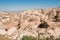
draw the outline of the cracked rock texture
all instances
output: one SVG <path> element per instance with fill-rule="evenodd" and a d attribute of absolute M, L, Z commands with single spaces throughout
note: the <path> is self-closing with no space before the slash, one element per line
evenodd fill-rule
<path fill-rule="evenodd" d="M 59 37 L 60 33 L 59 29 L 60 31 L 60 8 L 51 8 L 49 9 L 32 9 L 24 10 L 17 12 L 6 12 L 0 11 L 0 33 L 1 35 L 5 35 L 9 37 L 10 38 L 17 39 L 18 40 L 18 39 L 23 37 L 24 35 L 37 37 L 38 35 L 38 33 L 42 33 L 44 35 L 40 37 L 50 37 L 48 36 L 52 35 L 56 38 L 57 37 Z"/>

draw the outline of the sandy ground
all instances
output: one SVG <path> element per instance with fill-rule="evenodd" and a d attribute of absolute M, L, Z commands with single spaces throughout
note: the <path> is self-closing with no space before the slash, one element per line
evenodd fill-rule
<path fill-rule="evenodd" d="M 0 36 L 0 40 L 12 40 L 14 39 L 10 39 L 1 35 Z"/>

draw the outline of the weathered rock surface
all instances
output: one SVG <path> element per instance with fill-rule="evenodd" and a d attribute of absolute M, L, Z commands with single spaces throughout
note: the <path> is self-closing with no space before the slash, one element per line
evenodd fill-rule
<path fill-rule="evenodd" d="M 49 9 L 33 9 L 25 10 L 18 12 L 14 13 L 13 11 L 13 13 L 5 12 L 0 11 L 0 34 L 5 35 L 11 36 L 10 37 L 15 39 L 20 38 L 21 38 L 25 35 L 37 37 L 38 35 L 38 33 L 43 33 L 44 35 L 42 36 L 47 37 L 51 35 L 52 35 L 56 37 L 59 37 L 60 33 L 59 31 L 60 29 L 60 8 L 53 8 Z M 47 28 L 47 26 L 48 26 L 48 27 Z M 51 34 L 48 34 L 49 33 Z"/>

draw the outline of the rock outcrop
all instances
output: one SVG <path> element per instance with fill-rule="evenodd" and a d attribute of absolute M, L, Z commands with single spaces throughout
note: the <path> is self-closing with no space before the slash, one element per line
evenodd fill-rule
<path fill-rule="evenodd" d="M 18 40 L 18 39 L 23 37 L 25 35 L 37 37 L 38 35 L 38 33 L 43 33 L 44 35 L 42 36 L 47 37 L 47 35 L 50 36 L 48 35 L 53 35 L 55 37 L 59 37 L 60 33 L 59 31 L 60 29 L 60 8 L 52 8 L 50 9 L 33 9 L 25 10 L 18 12 L 14 13 L 13 11 L 13 13 L 5 12 L 0 11 L 0 34 L 9 36 L 10 37 Z M 49 33 L 51 34 L 48 34 Z"/>

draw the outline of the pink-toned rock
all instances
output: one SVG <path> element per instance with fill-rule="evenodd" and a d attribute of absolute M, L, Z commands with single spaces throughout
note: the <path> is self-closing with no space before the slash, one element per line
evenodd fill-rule
<path fill-rule="evenodd" d="M 15 31 L 16 31 L 17 34 L 19 36 L 18 34 L 20 34 L 21 33 L 20 37 L 22 35 L 25 34 L 24 31 L 26 32 L 27 35 L 29 35 L 30 32 L 27 31 L 27 29 L 30 31 L 31 30 L 33 31 L 33 29 L 35 30 L 35 29 L 39 29 L 40 32 L 41 32 L 41 29 L 38 28 L 39 25 L 45 22 L 50 26 L 47 29 L 45 28 L 46 30 L 48 31 L 50 30 L 51 33 L 54 35 L 58 36 L 60 34 L 60 32 L 57 31 L 60 29 L 60 8 L 51 8 L 51 9 L 29 9 L 29 10 L 23 10 L 23 11 L 19 11 L 19 12 L 2 12 L 2 11 L 0 11 L 0 29 L 4 29 L 5 30 L 5 29 L 8 29 L 7 33 L 8 33 L 8 35 L 15 33 Z M 49 28 L 50 28 L 49 30 L 47 30 Z M 52 31 L 52 29 L 55 29 Z M 34 36 L 36 36 L 35 34 Z M 10 32 L 13 32 L 13 33 Z M 29 27 L 31 27 L 29 28 Z M 43 27 L 42 28 L 43 29 Z M 14 30 L 16 30 L 14 31 Z M 3 34 L 3 32 L 2 33 Z M 46 36 L 46 35 L 44 34 Z M 41 27 L 41 26 L 40 26 Z M 27 29 L 26 29 L 27 28 Z M 26 30 L 25 30 L 26 29 Z M 51 30 L 50 29 L 51 29 Z M 45 31 L 45 30 L 44 31 Z M 45 32 L 46 33 L 46 32 Z M 58 34 L 58 35 L 57 35 Z"/>

